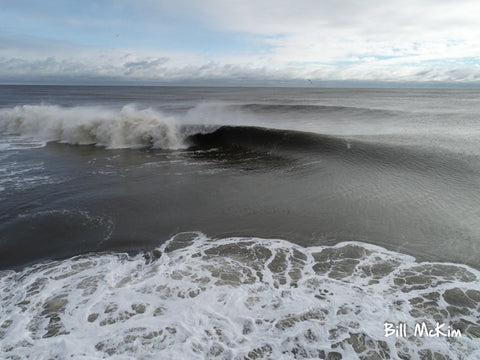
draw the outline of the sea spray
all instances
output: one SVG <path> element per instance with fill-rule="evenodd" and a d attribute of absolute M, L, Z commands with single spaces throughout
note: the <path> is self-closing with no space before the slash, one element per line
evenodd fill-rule
<path fill-rule="evenodd" d="M 176 149 L 184 147 L 178 123 L 174 117 L 166 115 L 150 108 L 139 109 L 132 105 L 125 105 L 119 110 L 90 106 L 62 107 L 55 105 L 23 105 L 12 108 L 0 110 L 0 130 L 10 133 L 47 141 L 57 141 L 72 144 L 93 144 L 110 148 L 126 148 L 147 147 L 167 149 Z"/>

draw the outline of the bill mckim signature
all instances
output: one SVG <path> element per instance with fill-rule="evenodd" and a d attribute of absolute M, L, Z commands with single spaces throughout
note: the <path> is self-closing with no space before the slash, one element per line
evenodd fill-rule
<path fill-rule="evenodd" d="M 413 337 L 461 337 L 462 335 L 460 330 L 452 328 L 451 326 L 446 326 L 446 324 L 437 322 L 433 325 L 428 325 L 424 322 L 420 323 L 416 323 L 413 329 Z M 384 336 L 387 337 L 393 336 L 398 337 L 402 337 L 406 338 L 407 336 L 411 335 L 411 330 L 408 329 L 407 324 L 403 323 L 394 323 L 384 322 Z"/>

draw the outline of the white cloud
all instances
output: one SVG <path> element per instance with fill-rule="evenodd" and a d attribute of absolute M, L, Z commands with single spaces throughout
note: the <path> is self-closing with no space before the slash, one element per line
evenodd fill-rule
<path fill-rule="evenodd" d="M 341 36 L 357 35 L 363 38 L 370 37 L 392 39 L 392 37 L 411 38 L 435 37 L 449 35 L 476 38 L 475 34 L 470 31 L 475 28 L 478 36 L 478 15 L 480 8 L 478 1 L 460 0 L 453 2 L 449 0 L 373 0 L 367 1 L 349 0 L 340 1 L 334 0 L 236 0 L 232 1 L 214 0 L 205 0 L 201 2 L 190 0 L 178 0 L 184 5 L 201 13 L 205 23 L 211 24 L 219 29 L 269 35 L 282 34 L 304 34 L 308 30 L 315 32 L 329 31 L 330 35 L 337 33 Z"/>
<path fill-rule="evenodd" d="M 241 38 L 246 42 L 253 39 L 260 50 L 215 51 L 215 56 L 193 50 L 175 51 L 168 49 L 111 48 L 96 46 L 81 46 L 71 43 L 24 36 L 0 36 L 0 81 L 25 81 L 29 79 L 55 79 L 96 78 L 100 83 L 106 79 L 124 81 L 160 81 L 169 82 L 193 80 L 261 81 L 308 79 L 332 81 L 338 80 L 479 82 L 480 23 L 477 19 L 480 9 L 479 1 L 459 0 L 454 2 L 447 0 L 374 0 L 367 2 L 352 0 L 341 1 L 329 0 L 233 0 L 229 1 L 217 0 L 178 0 L 174 3 L 163 1 L 143 1 L 123 0 L 115 3 L 117 7 L 143 21 L 139 26 L 147 27 L 154 32 L 156 26 L 167 26 L 157 19 L 182 19 L 187 25 L 184 31 L 207 30 Z M 98 18 L 95 22 L 97 28 L 101 22 Z M 69 21 L 75 21 L 75 17 L 69 17 Z"/>

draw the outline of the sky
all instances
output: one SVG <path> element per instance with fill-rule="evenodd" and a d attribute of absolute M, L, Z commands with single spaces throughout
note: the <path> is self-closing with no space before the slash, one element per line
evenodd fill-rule
<path fill-rule="evenodd" d="M 476 0 L 232 0 L 42 0 L 0 0 L 0 83 L 51 84 L 223 85 L 230 86 L 286 86 L 361 85 L 466 86 L 480 86 L 480 2 Z"/>

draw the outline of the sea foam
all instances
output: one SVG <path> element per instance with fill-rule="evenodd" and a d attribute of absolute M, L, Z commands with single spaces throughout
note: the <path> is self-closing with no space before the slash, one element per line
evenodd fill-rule
<path fill-rule="evenodd" d="M 203 359 L 207 358 L 230 359 L 301 359 L 305 358 L 342 359 L 377 359 L 478 358 L 480 273 L 464 265 L 433 263 L 418 263 L 411 257 L 359 242 L 346 242 L 335 245 L 304 248 L 283 240 L 251 238 L 211 239 L 200 233 L 183 233 L 175 236 L 158 249 L 135 256 L 120 254 L 97 254 L 32 266 L 20 272 L 0 271 L 0 349 L 7 358 L 25 358 L 33 354 L 39 358 L 86 358 Z M 439 320 L 462 332 L 462 336 L 451 339 L 425 336 L 385 337 L 384 323 L 403 323 L 411 329 L 419 322 L 430 326 Z"/>

